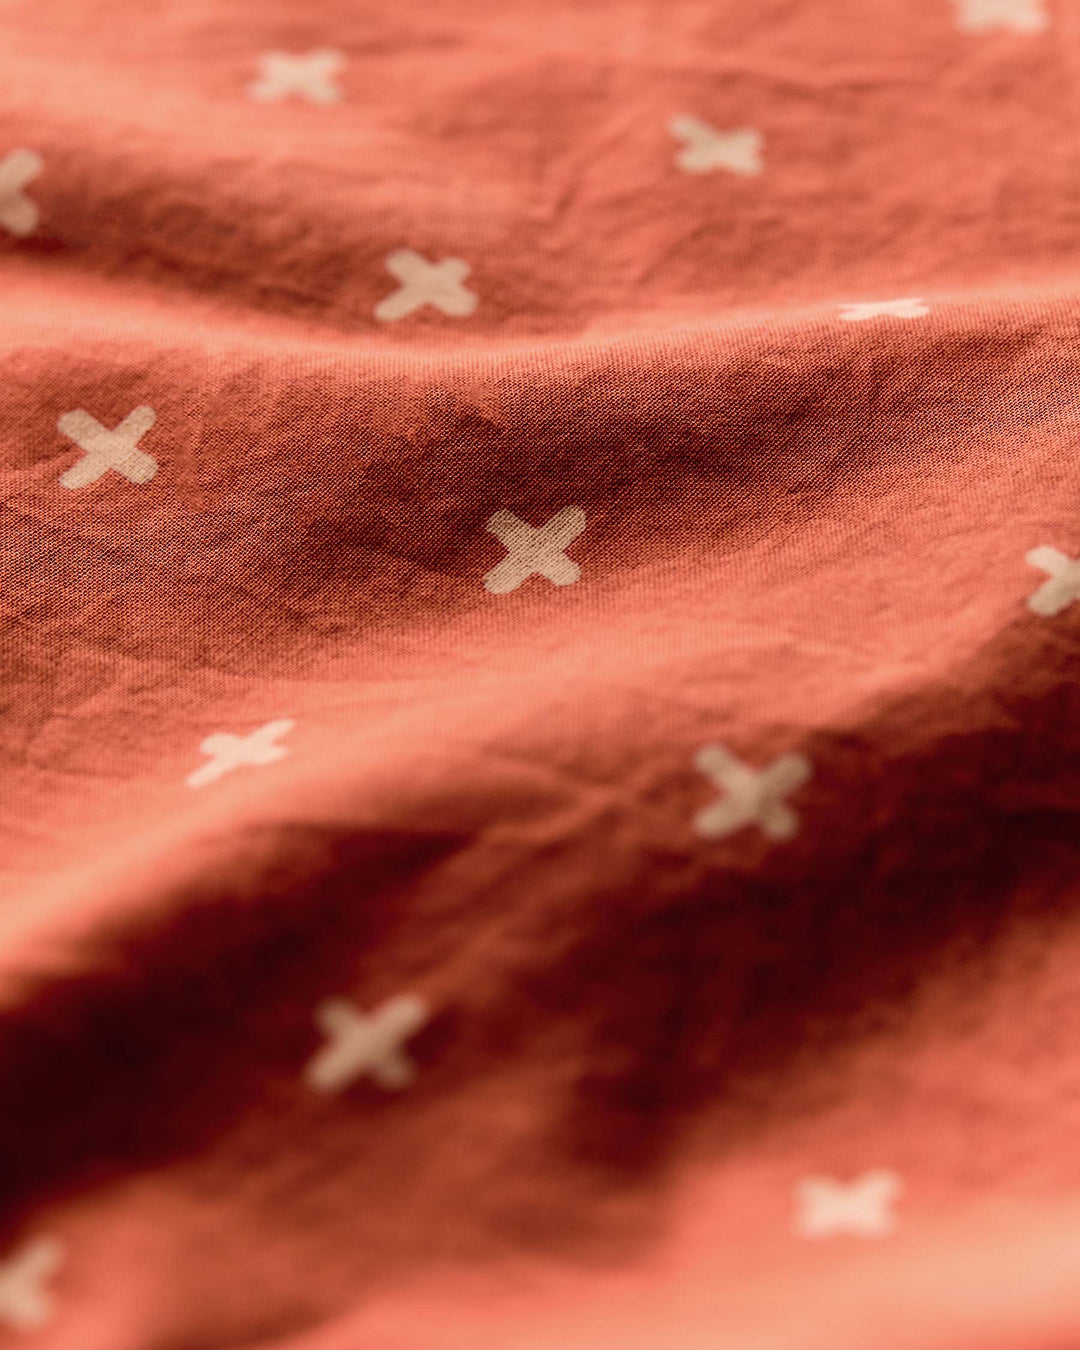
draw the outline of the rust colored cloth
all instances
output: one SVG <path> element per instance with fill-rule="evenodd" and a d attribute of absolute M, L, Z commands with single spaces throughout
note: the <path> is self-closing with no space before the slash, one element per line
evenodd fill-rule
<path fill-rule="evenodd" d="M 5 0 L 0 33 L 0 1346 L 72 1350 L 1073 1350 L 1080 1345 L 1080 922 L 1080 382 L 1080 7 L 1062 0 Z"/>

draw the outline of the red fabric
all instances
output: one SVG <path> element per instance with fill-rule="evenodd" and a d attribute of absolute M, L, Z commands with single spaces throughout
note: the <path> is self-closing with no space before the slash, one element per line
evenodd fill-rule
<path fill-rule="evenodd" d="M 1080 754 L 1077 424 L 1080 11 L 1066 0 L 418 0 L 378 5 L 345 0 L 9 0 L 0 19 L 0 694 L 0 1343 L 54 1350 L 601 1350 L 1067 1350 L 1080 1344 L 1080 1089 L 1075 1028 L 1079 975 Z M 355 1029 L 384 1036 L 362 1063 L 326 1058 Z M 439 303 L 413 304 L 397 275 L 417 268 Z"/>

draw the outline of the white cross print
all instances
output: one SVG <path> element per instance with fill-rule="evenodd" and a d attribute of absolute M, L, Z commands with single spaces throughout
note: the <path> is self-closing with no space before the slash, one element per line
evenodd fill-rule
<path fill-rule="evenodd" d="M 1050 23 L 1042 0 L 959 0 L 958 25 L 968 32 L 980 32 L 996 28 L 1009 29 L 1021 33 L 1034 33 L 1044 31 Z"/>
<path fill-rule="evenodd" d="M 157 420 L 153 407 L 143 405 L 133 410 L 115 429 L 109 430 L 82 408 L 63 414 L 58 420 L 58 429 L 85 451 L 84 457 L 62 475 L 59 481 L 64 487 L 75 490 L 91 484 L 112 469 L 135 483 L 141 484 L 153 479 L 159 465 L 154 458 L 138 448 L 138 443 Z"/>
<path fill-rule="evenodd" d="M 586 528 L 586 514 L 580 506 L 568 506 L 539 527 L 533 527 L 508 510 L 500 510 L 491 515 L 485 525 L 486 530 L 496 536 L 508 551 L 508 556 L 484 576 L 483 583 L 488 591 L 501 594 L 515 590 L 527 579 L 535 574 L 542 575 L 554 584 L 564 586 L 580 580 L 580 566 L 565 555 L 565 550 Z"/>
<path fill-rule="evenodd" d="M 0 161 L 0 223 L 8 232 L 17 237 L 24 237 L 32 233 L 37 225 L 40 213 L 36 203 L 26 195 L 23 188 L 40 173 L 43 167 L 43 159 L 32 150 L 20 149 L 11 152 Z"/>
<path fill-rule="evenodd" d="M 721 745 L 709 745 L 698 751 L 695 762 L 698 769 L 712 779 L 723 792 L 721 799 L 697 813 L 694 822 L 696 833 L 707 838 L 724 838 L 749 825 L 756 825 L 771 839 L 781 841 L 794 837 L 799 827 L 798 815 L 783 799 L 810 779 L 812 771 L 810 761 L 800 754 L 785 754 L 764 769 L 757 771 L 744 764 Z"/>
<path fill-rule="evenodd" d="M 386 1002 L 371 1013 L 363 1013 L 348 1000 L 332 999 L 324 1002 L 316 1009 L 316 1023 L 329 1039 L 305 1067 L 304 1079 L 314 1090 L 325 1093 L 337 1092 L 361 1075 L 369 1075 L 377 1085 L 387 1090 L 402 1090 L 415 1080 L 416 1066 L 401 1048 L 404 1042 L 424 1026 L 430 1015 L 426 1003 L 415 995 L 401 995 Z"/>
<path fill-rule="evenodd" d="M 0 1322 L 16 1330 L 25 1331 L 38 1329 L 51 1318 L 53 1311 L 53 1299 L 44 1286 L 44 1282 L 63 1264 L 64 1250 L 60 1242 L 53 1238 L 43 1237 L 27 1243 L 6 1261 L 0 1264 Z"/>
<path fill-rule="evenodd" d="M 466 317 L 474 312 L 478 303 L 478 296 L 462 284 L 471 270 L 467 263 L 458 258 L 449 258 L 433 263 L 412 250 L 402 249 L 389 254 L 384 265 L 401 284 L 400 288 L 379 302 L 374 309 L 375 317 L 384 322 L 396 321 L 429 304 L 449 317 Z"/>
<path fill-rule="evenodd" d="M 1027 605 L 1035 613 L 1049 618 L 1062 611 L 1080 597 L 1080 560 L 1074 561 L 1057 549 L 1047 546 L 1040 546 L 1029 551 L 1024 558 L 1027 563 L 1048 573 L 1050 577 L 1028 598 Z"/>
<path fill-rule="evenodd" d="M 199 748 L 202 753 L 211 757 L 210 761 L 187 776 L 186 782 L 189 787 L 198 788 L 209 784 L 241 766 L 263 766 L 280 760 L 288 754 L 288 749 L 275 743 L 295 727 L 294 721 L 285 719 L 268 723 L 245 737 L 224 733 L 216 733 L 204 739 Z"/>
<path fill-rule="evenodd" d="M 867 1172 L 847 1184 L 825 1177 L 808 1177 L 795 1187 L 797 1210 L 793 1225 L 797 1234 L 810 1240 L 846 1234 L 870 1238 L 886 1237 L 896 1229 L 893 1206 L 903 1189 L 902 1181 L 893 1171 L 879 1169 Z"/>
<path fill-rule="evenodd" d="M 718 169 L 724 169 L 739 176 L 756 176 L 764 172 L 761 155 L 763 140 L 760 132 L 746 127 L 723 132 L 692 116 L 682 115 L 673 118 L 669 124 L 670 134 L 686 142 L 676 157 L 677 165 L 687 173 L 702 174 Z"/>
<path fill-rule="evenodd" d="M 259 59 L 261 70 L 260 77 L 247 87 L 250 97 L 260 102 L 278 102 L 292 95 L 300 96 L 315 105 L 329 106 L 341 101 L 342 93 L 335 81 L 343 68 L 345 59 L 342 52 L 332 49 L 319 49 L 303 54 L 293 54 L 277 51 L 265 52 Z"/>
<path fill-rule="evenodd" d="M 846 304 L 841 307 L 839 318 L 846 322 L 862 322 L 881 317 L 891 317 L 903 319 L 915 319 L 923 317 L 931 312 L 929 306 L 920 298 L 905 298 L 891 301 Z"/>

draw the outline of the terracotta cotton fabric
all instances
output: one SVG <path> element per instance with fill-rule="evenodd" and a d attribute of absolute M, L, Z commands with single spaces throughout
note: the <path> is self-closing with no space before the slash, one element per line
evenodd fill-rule
<path fill-rule="evenodd" d="M 1077 695 L 1080 555 L 1080 9 L 1069 0 L 176 0 L 6 0 L 0 32 L 0 1345 L 72 1350 L 1068 1350 L 1080 1345 L 1080 699 Z M 334 1092 L 312 1084 L 327 1000 L 373 1017 L 404 996 L 421 1000 L 423 1025 L 398 1046 L 410 1084 L 358 1069 Z M 400 270 L 454 261 L 433 303 L 387 318 Z M 484 584 L 509 556 L 492 522 L 540 531 L 520 585 Z M 542 531 L 572 507 L 585 527 L 550 560 Z M 724 782 L 702 769 L 711 747 L 745 776 Z M 704 126 L 703 167 L 673 122 Z M 754 797 L 780 763 L 800 782 Z M 86 416 L 151 460 L 140 470 Z"/>

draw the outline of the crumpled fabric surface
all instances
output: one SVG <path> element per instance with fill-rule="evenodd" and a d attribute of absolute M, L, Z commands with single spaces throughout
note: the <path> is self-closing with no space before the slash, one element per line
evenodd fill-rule
<path fill-rule="evenodd" d="M 829 1350 L 1070 1350 L 1080 1344 L 1080 931 L 1076 907 L 1080 838 L 1080 385 L 1080 10 L 1069 0 L 307 0 L 5 0 L 0 33 L 0 1346 L 63 1350 Z"/>

